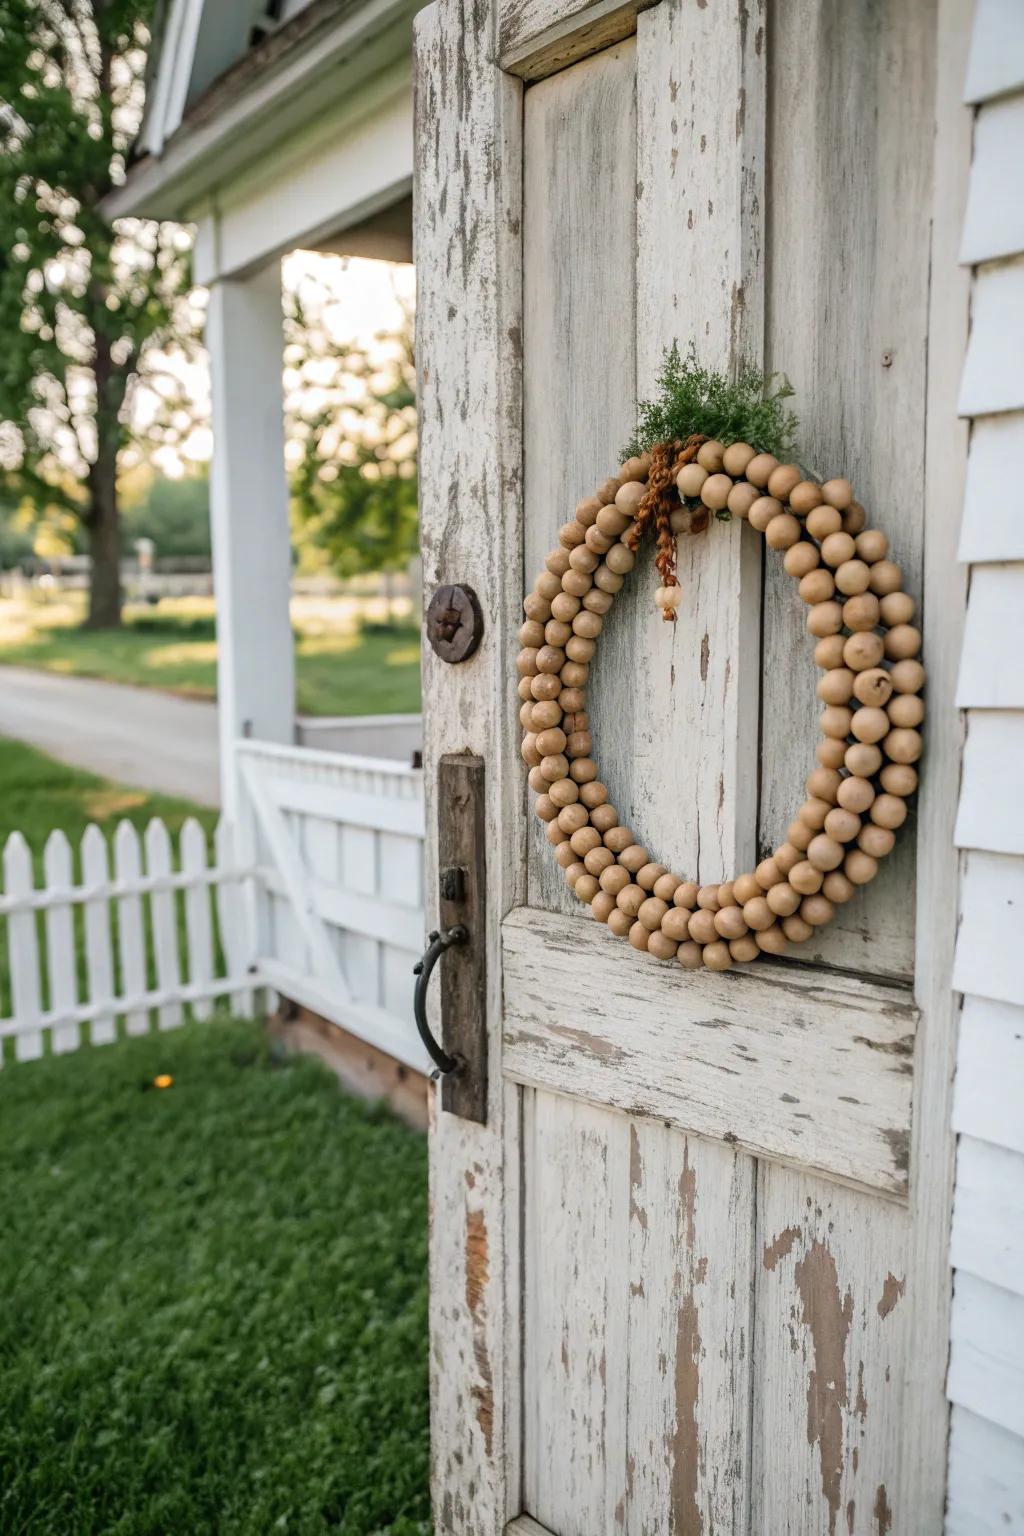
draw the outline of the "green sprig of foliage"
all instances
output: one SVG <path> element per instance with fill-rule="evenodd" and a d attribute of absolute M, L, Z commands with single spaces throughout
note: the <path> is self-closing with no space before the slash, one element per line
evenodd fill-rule
<path fill-rule="evenodd" d="M 641 454 L 661 442 L 683 440 L 696 433 L 728 444 L 743 440 L 758 450 L 788 460 L 795 456 L 796 415 L 785 407 L 794 392 L 785 375 L 767 375 L 744 363 L 734 379 L 698 365 L 694 344 L 683 357 L 676 342 L 666 351 L 658 381 L 659 396 L 640 403 L 636 431 L 624 450 L 624 457 Z"/>

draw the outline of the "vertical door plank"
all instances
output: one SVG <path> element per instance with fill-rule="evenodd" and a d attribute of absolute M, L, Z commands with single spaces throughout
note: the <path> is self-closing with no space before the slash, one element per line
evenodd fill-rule
<path fill-rule="evenodd" d="M 106 1004 L 114 999 L 114 974 L 110 916 L 110 897 L 102 894 L 84 902 L 85 938 L 89 1002 L 95 1004 Z M 90 824 L 84 833 L 81 846 L 82 878 L 84 886 L 104 887 L 109 881 L 109 863 L 107 843 L 98 826 Z M 92 1044 L 111 1043 L 116 1039 L 116 1022 L 113 1012 L 105 1010 L 92 1018 L 89 1037 Z"/>
<path fill-rule="evenodd" d="M 176 899 L 173 890 L 154 890 L 150 896 L 150 914 L 157 989 L 175 993 L 180 985 L 180 963 L 178 945 Z M 173 868 L 171 843 L 165 824 L 155 817 L 147 826 L 144 835 L 147 875 L 161 876 L 170 874 Z M 180 1002 L 166 1002 L 158 1010 L 158 1028 L 163 1029 L 177 1028 L 183 1021 L 183 1011 Z"/>
<path fill-rule="evenodd" d="M 37 1059 L 43 1055 L 43 1035 L 38 1026 L 42 1010 L 40 963 L 35 910 L 13 912 L 7 920 L 9 959 L 11 974 L 12 1010 L 17 1029 L 15 1040 L 15 1057 L 20 1061 Z M 8 838 L 3 851 L 4 890 L 7 895 L 14 898 L 31 896 L 35 887 L 32 854 L 21 832 L 14 832 Z"/>
<path fill-rule="evenodd" d="M 142 897 L 138 893 L 120 895 L 117 902 L 121 992 L 126 996 L 140 995 L 147 990 L 147 971 Z M 117 882 L 129 885 L 137 884 L 142 872 L 141 851 L 137 831 L 130 823 L 123 821 L 117 826 L 114 839 L 114 865 Z M 148 1010 L 129 1011 L 124 1018 L 127 1035 L 139 1035 L 147 1033 L 149 1025 Z"/>
<path fill-rule="evenodd" d="M 525 95 L 523 216 L 524 462 L 525 561 L 529 580 L 539 571 L 575 507 L 613 472 L 635 422 L 635 192 L 636 170 L 635 41 L 630 39 L 531 87 Z M 637 682 L 643 667 L 613 618 L 624 607 L 652 600 L 646 576 L 633 582 L 615 608 L 595 664 L 590 700 L 600 764 L 612 797 L 624 816 L 633 815 L 632 746 L 614 732 L 616 713 Z M 530 815 L 530 904 L 578 914 L 579 908 L 552 857 L 540 823 Z M 511 700 L 512 678 L 503 685 Z"/>
<path fill-rule="evenodd" d="M 763 324 L 762 244 L 765 20 L 762 0 L 734 0 L 703 7 L 665 0 L 638 18 L 637 95 L 637 356 L 638 390 L 642 398 L 652 394 L 665 349 L 676 341 L 683 353 L 694 342 L 701 364 L 729 371 L 761 359 Z M 639 836 L 656 858 L 685 876 L 713 882 L 753 868 L 757 785 L 758 654 L 761 540 L 745 523 L 713 521 L 706 535 L 679 538 L 679 577 L 684 595 L 675 626 L 665 624 L 652 599 L 658 579 L 649 550 L 642 555 L 635 597 L 619 626 L 617 687 L 600 712 L 601 721 L 616 721 L 620 752 L 632 760 L 629 802 Z"/>
<path fill-rule="evenodd" d="M 205 875 L 207 867 L 207 847 L 205 834 L 195 818 L 188 818 L 183 824 L 180 836 L 180 856 L 183 873 L 197 877 L 196 882 L 185 887 L 184 897 L 188 982 L 193 985 L 209 984 L 213 976 L 212 918 L 209 886 L 200 877 Z M 206 999 L 190 1004 L 192 1018 L 204 1020 L 212 1016 L 212 1000 Z"/>
<path fill-rule="evenodd" d="M 774 10 L 770 50 L 769 279 L 766 301 L 767 366 L 787 374 L 796 388 L 800 443 L 809 470 L 819 475 L 850 475 L 872 525 L 885 529 L 910 593 L 921 599 L 924 492 L 925 390 L 936 28 L 933 4 L 873 6 L 869 26 L 861 4 L 797 0 Z M 766 561 L 759 838 L 762 853 L 779 843 L 802 798 L 802 780 L 812 766 L 819 705 L 815 698 L 816 673 L 803 610 L 777 556 Z M 801 958 L 902 976 L 911 973 L 913 952 L 914 826 L 908 824 L 879 876 L 801 949 Z"/>
<path fill-rule="evenodd" d="M 906 1296 L 907 1209 L 774 1165 L 762 1164 L 759 1185 L 754 1414 L 754 1448 L 752 1531 L 787 1531 L 792 1536 L 864 1536 L 918 1529 L 911 1511 L 895 1508 L 901 1458 L 913 1454 L 914 1439 L 903 1422 L 903 1358 L 912 1297 Z"/>
<path fill-rule="evenodd" d="M 45 916 L 45 935 L 49 989 L 49 1007 L 54 1012 L 74 1009 L 77 1003 L 77 966 L 74 939 L 74 920 L 71 902 L 56 902 L 47 909 Z M 44 881 L 48 891 L 69 890 L 73 884 L 73 859 L 70 843 L 62 830 L 56 829 L 48 837 L 44 850 Z M 76 1022 L 56 1025 L 51 1034 L 52 1050 L 57 1054 L 75 1050 L 80 1045 L 80 1027 Z"/>

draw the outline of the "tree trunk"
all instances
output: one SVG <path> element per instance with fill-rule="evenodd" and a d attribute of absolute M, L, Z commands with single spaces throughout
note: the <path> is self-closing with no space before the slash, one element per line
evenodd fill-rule
<path fill-rule="evenodd" d="M 112 629 L 120 626 L 122 601 L 120 573 L 121 535 L 116 479 L 116 451 L 104 451 L 102 447 L 99 459 L 89 470 L 88 479 L 91 495 L 91 512 L 86 524 L 91 562 L 89 605 L 87 627 L 97 629 Z"/>

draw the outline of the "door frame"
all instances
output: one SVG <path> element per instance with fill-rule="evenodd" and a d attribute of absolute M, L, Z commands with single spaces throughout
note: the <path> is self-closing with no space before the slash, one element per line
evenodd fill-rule
<path fill-rule="evenodd" d="M 541 1528 L 521 1514 L 520 1267 L 522 1219 L 519 1171 L 520 1088 L 502 1075 L 502 919 L 526 897 L 526 823 L 516 717 L 510 687 L 524 585 L 522 507 L 522 139 L 524 82 L 550 74 L 632 33 L 641 5 L 571 0 L 493 0 L 487 6 L 435 0 L 416 19 L 416 233 L 422 532 L 426 593 L 442 582 L 465 581 L 483 597 L 487 628 L 478 655 L 464 666 L 450 668 L 424 649 L 428 914 L 437 903 L 437 769 L 442 753 L 472 751 L 486 760 L 486 823 L 499 831 L 488 846 L 487 1021 L 489 1048 L 488 1122 L 483 1126 L 442 1113 L 435 1099 L 430 1140 L 432 1484 L 436 1529 L 445 1532 L 538 1536 Z M 971 0 L 937 0 L 937 104 L 927 388 L 924 632 L 929 674 L 929 754 L 919 802 L 915 999 L 920 1009 L 913 1088 L 908 1295 L 915 1298 L 904 1367 L 907 1415 L 916 1423 L 917 1455 L 903 1458 L 894 1505 L 916 1511 L 915 1531 L 941 1528 L 948 1416 L 944 1393 L 951 1280 L 947 1259 L 954 1148 L 949 1116 L 959 1000 L 949 989 L 956 924 L 957 856 L 952 843 L 962 731 L 953 698 L 964 601 L 964 576 L 955 558 L 966 458 L 967 429 L 956 421 L 956 394 L 967 335 L 969 284 L 956 262 L 970 151 L 970 115 L 959 102 Z"/>

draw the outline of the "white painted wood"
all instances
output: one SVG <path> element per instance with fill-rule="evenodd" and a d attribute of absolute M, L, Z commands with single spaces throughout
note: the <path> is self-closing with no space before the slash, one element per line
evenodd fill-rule
<path fill-rule="evenodd" d="M 175 895 L 169 891 L 154 891 L 150 897 L 150 925 L 158 988 L 172 995 L 178 993 L 181 983 Z M 146 870 L 151 875 L 165 875 L 171 870 L 172 860 L 170 838 L 162 821 L 153 818 L 147 825 L 144 836 Z M 158 1027 L 163 1030 L 177 1027 L 184 1021 L 181 1003 L 174 1001 L 164 1005 L 158 1012 Z"/>
<path fill-rule="evenodd" d="M 64 1012 L 77 1004 L 77 959 L 74 938 L 74 924 L 72 907 L 69 901 L 58 901 L 49 906 L 45 913 L 45 933 L 49 1007 L 51 1011 Z M 50 833 L 44 848 L 43 871 L 45 887 L 53 891 L 70 891 L 74 882 L 72 849 L 64 832 L 58 829 Z M 57 1026 L 51 1033 L 51 1044 L 54 1055 L 77 1049 L 80 1043 L 80 1031 L 76 1023 Z"/>
<path fill-rule="evenodd" d="M 281 383 L 282 353 L 280 274 L 278 264 L 248 280 L 223 280 L 210 289 L 205 339 L 210 358 L 212 424 L 215 444 L 210 487 L 218 640 L 218 690 L 222 775 L 222 803 L 229 817 L 237 812 L 239 789 L 234 777 L 234 741 L 246 736 L 289 742 L 294 730 L 293 644 L 288 609 L 290 566 L 287 487 L 285 481 Z"/>
<path fill-rule="evenodd" d="M 103 1009 L 92 1018 L 89 1041 L 94 1045 L 114 1042 L 117 1034 L 114 1012 L 106 1006 L 115 996 L 109 901 L 104 896 L 84 902 L 85 947 L 89 1002 Z M 104 884 L 110 876 L 107 843 L 98 826 L 90 824 L 83 835 L 81 849 L 83 884 Z M 162 899 L 173 901 L 173 897 L 153 897 L 154 901 Z"/>
<path fill-rule="evenodd" d="M 38 1025 L 42 1010 L 36 918 L 33 911 L 13 913 L 8 922 L 8 958 L 10 969 L 13 1014 L 19 1031 L 15 1041 L 15 1053 L 18 1060 L 38 1059 L 43 1053 L 43 1037 Z M 28 894 L 35 885 L 31 850 L 19 831 L 9 836 L 3 851 L 4 891 L 15 898 Z"/>
<path fill-rule="evenodd" d="M 184 894 L 184 912 L 186 932 L 188 979 L 191 984 L 201 988 L 211 980 L 213 975 L 213 951 L 212 918 L 209 888 L 204 882 L 186 886 Z M 183 824 L 180 837 L 180 854 L 182 871 L 188 875 L 202 875 L 207 869 L 207 849 L 205 832 L 194 818 L 188 818 Z M 203 1020 L 211 1017 L 212 1007 L 207 1000 L 192 1006 L 193 1018 Z"/>
<path fill-rule="evenodd" d="M 1024 462 L 1024 411 L 978 419 L 972 426 L 962 528 L 957 558 L 964 562 L 1024 561 L 1024 517 L 1020 496 L 1007 488 L 1007 466 Z"/>
<path fill-rule="evenodd" d="M 973 264 L 1014 255 L 1024 250 L 1024 200 L 1020 195 L 1020 169 L 1024 154 L 1024 92 L 982 107 L 977 114 L 969 195 L 960 256 L 963 262 Z"/>
<path fill-rule="evenodd" d="M 332 991 L 324 988 L 317 978 L 294 970 L 275 956 L 258 958 L 256 973 L 261 983 L 272 987 L 281 994 L 332 1021 L 419 1072 L 427 1074 L 434 1069 L 411 1021 L 386 1010 L 357 1000 L 340 1004 Z"/>
<path fill-rule="evenodd" d="M 147 982 L 147 965 L 143 905 L 141 897 L 136 892 L 119 897 L 117 904 L 121 994 L 130 995 L 146 991 Z M 123 820 L 117 826 L 114 839 L 114 863 L 116 880 L 136 889 L 142 873 L 141 848 L 136 828 Z M 150 1020 L 144 1011 L 132 1011 L 125 1016 L 125 1028 L 128 1036 L 148 1033 Z"/>
<path fill-rule="evenodd" d="M 506 1528 L 506 1536 L 552 1536 L 547 1530 L 531 1517 L 527 1515 L 522 1515 L 510 1523 Z"/>
<path fill-rule="evenodd" d="M 949 1479 L 949 1495 L 945 1528 L 946 1536 L 1018 1536 L 1024 1529 L 1024 1445 L 1018 1437 L 963 1408 L 954 1406 L 951 1417 Z"/>
<path fill-rule="evenodd" d="M 274 800 L 282 810 L 301 812 L 318 820 L 421 838 L 425 829 L 422 799 L 399 798 L 383 793 L 360 793 L 329 783 L 310 783 L 272 775 L 265 780 Z"/>
<path fill-rule="evenodd" d="M 900 1209 L 778 1167 L 762 1166 L 759 1177 L 756 1270 L 756 1324 L 752 1342 L 755 1375 L 751 1530 L 759 1532 L 786 1532 L 788 1536 L 822 1536 L 826 1533 L 925 1532 L 917 1510 L 900 1502 L 900 1460 L 915 1451 L 906 1435 L 902 1376 L 895 1364 L 904 1357 L 910 1308 L 906 1298 L 906 1220 Z"/>
<path fill-rule="evenodd" d="M 249 893 L 235 880 L 220 880 L 215 888 L 217 923 L 228 975 L 242 975 L 253 966 L 256 938 L 253 928 L 253 917 Z M 230 870 L 238 865 L 236 828 L 223 817 L 218 823 L 215 834 L 215 859 L 218 868 Z M 252 992 L 246 989 L 230 995 L 231 1010 L 239 1017 L 252 1016 L 254 1001 Z"/>
<path fill-rule="evenodd" d="M 638 13 L 651 4 L 653 0 L 525 0 L 502 0 L 497 9 L 497 34 L 501 67 L 529 81 L 548 77 L 589 55 L 608 49 L 636 31 Z"/>
<path fill-rule="evenodd" d="M 1024 653 L 1024 608 L 1020 596 L 1024 581 L 1024 563 L 976 567 L 972 574 L 956 699 L 959 708 L 1024 709 L 1024 671 L 1014 659 Z"/>
<path fill-rule="evenodd" d="M 975 996 L 965 997 L 960 1025 L 953 1117 L 953 1128 L 963 1135 L 980 1138 L 1024 1155 L 1024 1042 L 1024 1008 Z"/>
<path fill-rule="evenodd" d="M 1024 1004 L 1024 968 L 1021 964 L 1022 918 L 1022 891 L 1024 887 L 1024 864 L 1018 857 L 976 852 L 965 857 L 961 885 L 961 921 L 957 937 L 953 984 L 959 991 L 1018 1005 Z"/>
<path fill-rule="evenodd" d="M 1024 796 L 1021 792 L 1021 778 L 1015 767 L 1024 764 L 1024 711 L 971 710 L 969 714 L 964 752 L 962 785 L 955 837 L 958 847 L 1024 855 Z"/>
<path fill-rule="evenodd" d="M 793 1161 L 896 1194 L 905 1193 L 915 1012 L 905 991 L 761 962 L 746 975 L 684 974 L 674 965 L 656 965 L 586 919 L 567 919 L 523 907 L 503 923 L 506 1069 L 515 1079 L 648 1116 L 743 1147 L 757 1155 Z"/>
<path fill-rule="evenodd" d="M 975 274 L 972 298 L 972 323 L 958 406 L 961 415 L 974 416 L 998 412 L 1020 410 L 1024 405 L 1024 371 L 1020 366 L 1024 337 L 1024 258 L 996 264 L 981 267 Z"/>
<path fill-rule="evenodd" d="M 955 1268 L 1024 1296 L 1024 1155 L 961 1134 L 958 1145 L 956 1191 L 949 1259 Z"/>
<path fill-rule="evenodd" d="M 967 102 L 981 102 L 1024 85 L 1024 23 L 1017 0 L 977 0 L 976 17 L 971 34 L 964 97 Z"/>
<path fill-rule="evenodd" d="M 1024 1438 L 1024 1296 L 1010 1292 L 960 1269 L 956 1275 L 951 1322 L 951 1345 L 947 1388 L 951 1401 Z"/>

